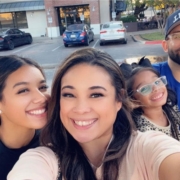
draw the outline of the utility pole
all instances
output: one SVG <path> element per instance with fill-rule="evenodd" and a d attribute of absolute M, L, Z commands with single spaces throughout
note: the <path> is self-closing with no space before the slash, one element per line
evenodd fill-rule
<path fill-rule="evenodd" d="M 112 18 L 114 22 L 116 17 L 115 6 L 116 0 L 112 0 Z"/>

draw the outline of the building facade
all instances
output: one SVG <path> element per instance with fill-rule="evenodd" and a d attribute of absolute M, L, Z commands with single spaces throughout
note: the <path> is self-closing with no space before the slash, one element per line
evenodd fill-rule
<path fill-rule="evenodd" d="M 76 23 L 85 23 L 89 25 L 93 30 L 95 34 L 99 34 L 100 28 L 100 24 L 105 22 L 110 21 L 110 0 L 30 0 L 0 0 L 0 30 L 11 28 L 18 28 L 23 31 L 31 33 L 33 37 L 47 36 L 50 37 L 57 37 L 61 35 L 64 31 L 68 25 Z"/>

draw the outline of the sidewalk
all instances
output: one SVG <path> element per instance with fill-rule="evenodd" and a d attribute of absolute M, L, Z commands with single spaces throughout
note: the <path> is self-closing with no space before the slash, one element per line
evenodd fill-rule
<path fill-rule="evenodd" d="M 128 33 L 136 43 L 137 42 L 144 44 L 153 44 L 151 45 L 156 44 L 161 44 L 162 42 L 162 40 L 159 40 L 149 41 L 142 38 L 141 37 L 140 35 L 142 34 L 146 34 L 155 32 L 159 32 L 162 30 L 158 29 L 154 29 L 150 30 L 146 30 L 142 31 L 130 32 Z"/>

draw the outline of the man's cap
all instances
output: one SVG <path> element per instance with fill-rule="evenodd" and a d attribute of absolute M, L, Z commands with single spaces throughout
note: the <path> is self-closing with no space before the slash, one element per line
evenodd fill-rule
<path fill-rule="evenodd" d="M 169 34 L 173 28 L 174 28 L 179 25 L 180 25 L 180 10 L 178 10 L 176 11 L 169 16 L 168 16 L 165 27 L 165 40 Z"/>

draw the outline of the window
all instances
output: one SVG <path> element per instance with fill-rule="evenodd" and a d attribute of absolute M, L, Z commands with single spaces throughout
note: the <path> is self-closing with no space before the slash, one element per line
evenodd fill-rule
<path fill-rule="evenodd" d="M 10 30 L 6 33 L 9 34 L 14 34 L 14 31 L 12 30 Z"/>
<path fill-rule="evenodd" d="M 22 34 L 22 32 L 20 30 L 16 29 L 14 29 L 14 33 L 17 34 Z"/>
<path fill-rule="evenodd" d="M 20 29 L 27 28 L 28 28 L 27 19 L 25 10 L 24 12 L 16 12 L 15 15 L 15 19 L 17 24 L 17 28 L 22 28 Z"/>
<path fill-rule="evenodd" d="M 0 13 L 0 29 L 18 28 L 24 29 L 22 28 L 28 28 L 26 13 L 25 11 L 21 11 L 23 12 L 19 12 L 5 13 Z"/>
<path fill-rule="evenodd" d="M 12 13 L 3 13 L 1 14 L 0 15 L 0 29 L 5 29 L 14 28 L 13 20 Z"/>

